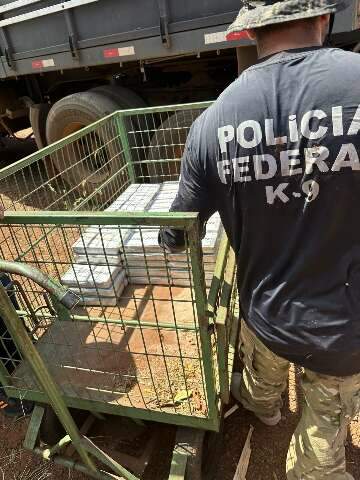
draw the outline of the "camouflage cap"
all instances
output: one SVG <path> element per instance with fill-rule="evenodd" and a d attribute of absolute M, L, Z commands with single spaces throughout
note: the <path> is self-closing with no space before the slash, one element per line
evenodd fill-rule
<path fill-rule="evenodd" d="M 269 25 L 318 16 L 324 14 L 331 14 L 340 11 L 347 7 L 348 1 L 324 0 L 247 0 L 242 1 L 243 5 L 236 20 L 228 29 L 228 35 L 234 33 L 257 28 Z"/>

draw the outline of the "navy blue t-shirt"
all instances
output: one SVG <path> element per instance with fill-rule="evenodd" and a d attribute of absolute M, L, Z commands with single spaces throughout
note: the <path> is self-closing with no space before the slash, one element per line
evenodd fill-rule
<path fill-rule="evenodd" d="M 345 376 L 360 372 L 360 99 L 360 55 L 330 48 L 312 48 L 279 53 L 262 61 L 245 71 L 192 126 L 184 153 L 179 193 L 172 207 L 174 211 L 199 211 L 203 223 L 218 210 L 237 257 L 239 294 L 242 313 L 247 324 L 273 352 L 289 360 L 320 373 Z M 181 242 L 175 232 L 168 232 L 163 239 L 168 245 L 176 248 Z"/>

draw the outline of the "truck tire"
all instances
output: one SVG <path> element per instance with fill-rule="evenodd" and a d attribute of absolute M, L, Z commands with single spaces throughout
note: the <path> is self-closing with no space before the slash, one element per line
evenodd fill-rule
<path fill-rule="evenodd" d="M 146 160 L 147 149 L 151 138 L 148 132 L 154 130 L 154 125 L 152 116 L 138 115 L 124 118 L 124 125 L 126 130 L 133 133 L 128 135 L 128 141 L 134 157 L 134 167 L 135 177 L 145 182 L 148 176 L 146 165 L 142 161 Z M 114 85 L 103 85 L 92 89 L 91 91 L 100 94 L 104 95 L 116 102 L 118 106 L 118 110 L 125 110 L 139 108 L 147 108 L 146 102 L 134 92 L 126 88 Z"/>
<path fill-rule="evenodd" d="M 81 139 L 67 147 L 62 148 L 61 154 L 55 153 L 51 155 L 52 163 L 65 182 L 73 188 L 81 189 L 82 193 L 89 194 L 99 187 L 119 169 L 119 163 L 113 159 L 118 159 L 118 152 L 114 143 L 110 141 L 112 136 L 109 127 L 97 130 L 84 143 Z M 49 144 L 61 139 L 117 110 L 118 106 L 115 101 L 99 93 L 89 91 L 73 94 L 63 98 L 54 104 L 48 115 L 46 129 L 47 140 Z M 92 164 L 81 161 L 86 155 L 92 154 L 95 149 L 101 153 Z M 77 164 L 76 169 L 73 164 Z"/>
<path fill-rule="evenodd" d="M 98 93 L 103 95 L 109 98 L 118 104 L 119 109 L 124 109 L 143 108 L 148 107 L 146 103 L 143 99 L 130 89 L 119 86 L 113 85 L 101 85 L 90 90 L 93 92 Z"/>
<path fill-rule="evenodd" d="M 197 116 L 193 111 L 182 111 L 171 116 L 160 125 L 152 138 L 148 149 L 147 160 L 151 162 L 148 166 L 150 181 L 156 183 L 168 180 L 176 180 L 180 174 L 181 163 L 170 161 L 181 159 L 184 151 L 186 141 L 190 127 Z"/>
<path fill-rule="evenodd" d="M 32 128 L 38 149 L 42 149 L 47 145 L 46 134 L 46 122 L 48 114 L 50 109 L 50 105 L 46 103 L 32 104 L 29 111 L 29 116 L 30 124 Z"/>

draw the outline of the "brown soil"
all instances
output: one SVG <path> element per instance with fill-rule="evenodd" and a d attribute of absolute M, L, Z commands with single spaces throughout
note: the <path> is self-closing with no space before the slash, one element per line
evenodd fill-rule
<path fill-rule="evenodd" d="M 22 444 L 28 423 L 28 419 L 15 420 L 6 418 L 2 415 L 0 415 L 0 477 L 1 480 L 44 480 L 48 479 L 67 480 L 88 480 L 88 478 L 78 472 L 70 471 L 50 463 L 45 463 L 39 458 L 23 449 Z"/>
<path fill-rule="evenodd" d="M 219 456 L 219 463 L 218 480 L 233 480 L 236 468 L 251 424 L 255 427 L 251 444 L 252 452 L 247 476 L 247 480 L 286 480 L 285 471 L 285 460 L 289 441 L 298 421 L 301 403 L 301 393 L 298 386 L 299 373 L 293 370 L 290 376 L 290 389 L 286 393 L 282 420 L 277 427 L 271 428 L 264 426 L 250 413 L 241 408 L 225 421 L 225 427 L 224 438 Z M 0 479 L 9 480 L 41 480 L 45 479 L 70 480 L 84 480 L 88 478 L 77 472 L 67 470 L 51 464 L 42 463 L 39 459 L 22 449 L 22 441 L 25 435 L 28 419 L 22 419 L 15 422 L 0 415 L 0 433 L 2 441 L 0 445 Z M 167 480 L 166 474 L 170 459 L 170 450 L 169 445 L 174 440 L 171 432 L 164 433 L 164 427 L 160 427 L 161 432 L 158 449 L 161 460 L 157 465 L 153 465 L 146 470 L 143 480 Z M 348 469 L 356 480 L 360 480 L 360 425 L 358 421 L 354 421 L 351 426 L 347 447 Z M 102 424 L 96 432 L 91 434 L 99 447 L 106 449 L 110 453 L 118 441 L 117 430 L 112 421 Z"/>
<path fill-rule="evenodd" d="M 301 409 L 302 397 L 299 381 L 300 373 L 293 368 L 290 373 L 289 380 L 289 388 L 284 397 L 285 403 L 282 413 L 283 417 L 279 425 L 271 428 L 264 425 L 249 412 L 241 408 L 226 420 L 225 433 L 222 451 L 219 456 L 221 457 L 221 465 L 217 479 L 222 480 L 233 480 L 236 469 L 250 426 L 254 425 L 254 431 L 251 443 L 252 452 L 246 480 L 286 480 L 285 469 L 287 451 L 292 434 L 298 422 Z M 355 480 L 360 480 L 360 457 L 359 453 L 360 443 L 360 425 L 357 420 L 352 423 L 347 446 L 347 455 L 348 471 L 354 476 Z"/>

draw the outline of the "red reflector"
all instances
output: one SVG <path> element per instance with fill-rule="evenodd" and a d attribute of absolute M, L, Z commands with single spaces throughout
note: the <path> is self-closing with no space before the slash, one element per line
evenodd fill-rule
<path fill-rule="evenodd" d="M 32 61 L 32 68 L 35 69 L 42 68 L 43 66 L 43 61 L 41 60 L 36 60 Z"/>
<path fill-rule="evenodd" d="M 119 53 L 118 48 L 114 48 L 110 49 L 106 49 L 103 51 L 104 55 L 105 58 L 109 58 L 118 57 L 119 55 Z"/>
<path fill-rule="evenodd" d="M 245 31 L 238 32 L 234 32 L 230 33 L 226 36 L 226 40 L 229 41 L 233 41 L 245 39 L 249 39 L 248 33 L 245 29 Z"/>

